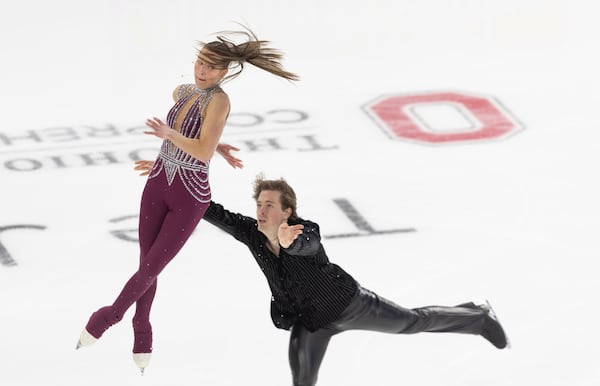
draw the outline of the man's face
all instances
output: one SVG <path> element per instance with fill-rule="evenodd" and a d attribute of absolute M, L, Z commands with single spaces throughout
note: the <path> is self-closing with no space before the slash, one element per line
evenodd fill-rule
<path fill-rule="evenodd" d="M 256 206 L 258 225 L 259 232 L 260 231 L 268 236 L 274 234 L 276 234 L 279 227 L 282 223 L 286 222 L 289 217 L 291 212 L 290 208 L 283 210 L 281 206 L 281 192 L 270 190 L 262 190 L 260 193 L 256 202 Z"/>

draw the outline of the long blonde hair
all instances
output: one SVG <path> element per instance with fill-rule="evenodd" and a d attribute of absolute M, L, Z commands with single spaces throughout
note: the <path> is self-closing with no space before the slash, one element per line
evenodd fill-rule
<path fill-rule="evenodd" d="M 244 68 L 244 63 L 249 63 L 259 68 L 275 75 L 291 81 L 296 81 L 300 79 L 296 74 L 286 71 L 281 64 L 282 54 L 279 50 L 269 47 L 270 42 L 258 39 L 257 37 L 248 27 L 241 25 L 246 31 L 227 31 L 219 32 L 216 40 L 208 43 L 198 42 L 199 46 L 198 53 L 204 48 L 203 54 L 210 62 L 216 66 L 233 70 L 237 69 L 237 72 L 225 77 L 224 81 L 230 80 L 238 76 Z M 241 35 L 246 37 L 247 41 L 236 45 L 233 41 L 225 35 Z"/>

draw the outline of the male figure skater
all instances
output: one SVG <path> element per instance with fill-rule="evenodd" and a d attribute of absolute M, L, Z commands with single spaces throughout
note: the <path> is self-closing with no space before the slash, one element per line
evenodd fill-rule
<path fill-rule="evenodd" d="M 431 306 L 413 309 L 404 308 L 363 287 L 350 275 L 337 265 L 329 262 L 320 238 L 319 226 L 315 223 L 298 217 L 296 210 L 296 195 L 285 180 L 265 180 L 260 177 L 255 181 L 254 196 L 256 203 L 256 219 L 229 211 L 212 201 L 203 219 L 228 233 L 248 247 L 266 277 L 272 293 L 271 316 L 276 328 L 291 330 L 289 349 L 289 361 L 295 386 L 311 386 L 316 384 L 319 368 L 331 337 L 341 332 L 349 330 L 367 330 L 398 334 L 411 334 L 421 332 L 449 332 L 481 335 L 499 349 L 507 347 L 507 338 L 502 327 L 488 305 L 478 305 L 467 303 L 454 307 Z"/>

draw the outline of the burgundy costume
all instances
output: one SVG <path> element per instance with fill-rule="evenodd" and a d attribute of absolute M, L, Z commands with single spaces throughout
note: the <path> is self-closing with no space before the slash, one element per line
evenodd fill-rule
<path fill-rule="evenodd" d="M 136 302 L 136 311 L 133 320 L 135 338 L 133 353 L 150 353 L 152 349 L 152 331 L 149 316 L 157 285 L 157 276 L 176 255 L 183 246 L 203 216 L 210 203 L 211 193 L 208 178 L 209 164 L 201 161 L 184 152 L 168 140 L 164 140 L 160 152 L 150 173 L 142 195 L 139 222 L 140 261 L 139 268 L 128 281 L 115 301 L 112 305 L 101 308 L 92 315 L 85 329 L 97 339 L 112 325 L 119 322 L 132 304 Z M 175 129 L 179 128 L 180 133 L 189 138 L 199 138 L 203 121 L 202 116 L 213 95 L 218 92 L 224 92 L 217 86 L 203 91 L 191 84 L 179 86 L 177 101 L 167 115 L 167 122 L 170 127 Z"/>

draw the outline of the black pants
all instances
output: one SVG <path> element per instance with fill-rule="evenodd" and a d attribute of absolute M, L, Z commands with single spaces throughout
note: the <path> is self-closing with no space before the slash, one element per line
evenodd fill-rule
<path fill-rule="evenodd" d="M 324 356 L 331 337 L 341 332 L 349 330 L 366 330 L 397 334 L 411 334 L 421 332 L 450 332 L 472 334 L 480 334 L 487 312 L 472 303 L 468 303 L 454 307 L 433 306 L 413 309 L 406 309 L 366 289 L 361 287 L 357 295 L 338 319 L 329 325 L 313 332 L 308 331 L 304 326 L 298 323 L 292 327 L 289 348 L 289 359 L 293 377 L 294 386 L 312 386 L 316 384 L 319 368 Z"/>

